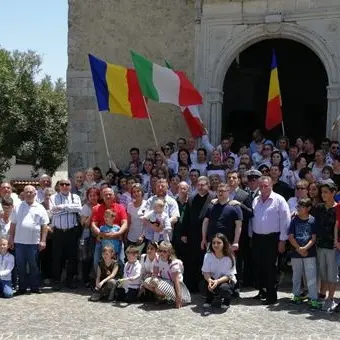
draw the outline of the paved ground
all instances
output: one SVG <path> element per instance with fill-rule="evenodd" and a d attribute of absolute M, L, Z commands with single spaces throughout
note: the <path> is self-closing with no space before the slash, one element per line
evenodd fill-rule
<path fill-rule="evenodd" d="M 186 339 L 255 339 L 264 340 L 305 339 L 340 340 L 340 315 L 331 315 L 324 312 L 311 312 L 304 306 L 294 306 L 289 303 L 290 293 L 280 293 L 280 303 L 272 307 L 266 307 L 249 298 L 256 292 L 243 293 L 240 302 L 231 306 L 228 311 L 222 312 L 214 309 L 206 315 L 201 307 L 202 299 L 196 296 L 192 305 L 177 310 L 166 305 L 142 304 L 131 305 L 127 307 L 114 306 L 110 303 L 96 303 L 88 302 L 88 292 L 84 291 L 76 293 L 68 292 L 47 292 L 41 295 L 28 295 L 16 297 L 10 300 L 0 300 L 0 340 L 9 339 L 37 339 L 41 340 L 56 339 L 124 339 L 129 340 L 136 339 Z"/>

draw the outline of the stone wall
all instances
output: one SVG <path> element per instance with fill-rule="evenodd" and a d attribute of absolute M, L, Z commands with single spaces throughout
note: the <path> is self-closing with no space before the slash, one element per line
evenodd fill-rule
<path fill-rule="evenodd" d="M 167 58 L 176 68 L 185 71 L 192 80 L 194 76 L 194 72 L 195 1 L 191 0 L 117 0 L 113 1 L 103 0 L 69 0 L 68 68 L 67 77 L 69 108 L 69 168 L 71 175 L 75 170 L 97 165 L 107 169 L 107 161 L 91 76 L 89 72 L 87 54 L 91 53 L 111 63 L 132 66 L 129 52 L 130 48 L 135 50 L 156 62 L 163 63 L 163 58 Z M 103 117 L 111 155 L 118 165 L 124 165 L 127 161 L 129 147 L 138 146 L 143 153 L 147 147 L 154 146 L 154 142 L 148 120 L 134 120 L 121 116 L 104 113 Z M 178 108 L 170 105 L 150 103 L 149 107 L 159 142 L 163 143 L 189 134 Z"/>

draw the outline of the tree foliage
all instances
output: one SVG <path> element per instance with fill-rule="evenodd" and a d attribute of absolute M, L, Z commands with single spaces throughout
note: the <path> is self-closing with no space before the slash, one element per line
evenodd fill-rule
<path fill-rule="evenodd" d="M 35 51 L 20 52 L 18 51 L 10 52 L 0 47 L 0 117 L 1 121 L 0 136 L 0 177 L 10 166 L 9 160 L 14 156 L 31 164 L 34 172 L 41 168 L 51 175 L 55 172 L 65 159 L 67 151 L 67 104 L 65 83 L 59 78 L 54 84 L 48 76 L 38 81 L 42 59 Z"/>

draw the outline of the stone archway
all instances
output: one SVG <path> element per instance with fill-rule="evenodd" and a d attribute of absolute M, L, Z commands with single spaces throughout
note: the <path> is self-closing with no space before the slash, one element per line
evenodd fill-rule
<path fill-rule="evenodd" d="M 207 94 L 207 109 L 206 113 L 209 117 L 207 123 L 213 144 L 218 144 L 221 136 L 222 116 L 223 84 L 226 73 L 231 64 L 239 53 L 255 43 L 259 42 L 266 39 L 279 38 L 291 39 L 307 46 L 318 56 L 324 65 L 328 76 L 327 99 L 328 99 L 327 118 L 327 136 L 331 137 L 332 127 L 340 112 L 340 79 L 339 70 L 335 61 L 333 52 L 322 37 L 302 26 L 291 23 L 275 23 L 269 24 L 256 25 L 250 28 L 237 35 L 237 39 L 230 40 L 218 55 L 213 64 L 214 66 Z M 340 132 L 338 127 L 337 134 L 339 136 Z"/>

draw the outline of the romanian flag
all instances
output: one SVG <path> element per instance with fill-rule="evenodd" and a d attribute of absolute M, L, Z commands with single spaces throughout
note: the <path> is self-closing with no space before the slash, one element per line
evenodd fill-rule
<path fill-rule="evenodd" d="M 121 66 L 107 63 L 89 54 L 89 59 L 98 105 L 99 111 L 107 111 L 116 114 L 122 114 L 134 118 L 148 118 L 148 115 L 144 99 L 140 89 L 135 71 Z"/>
<path fill-rule="evenodd" d="M 267 107 L 265 126 L 267 130 L 271 130 L 278 125 L 283 121 L 281 105 L 282 105 L 278 74 L 277 64 L 276 57 L 274 49 L 273 51 L 270 80 Z"/>

